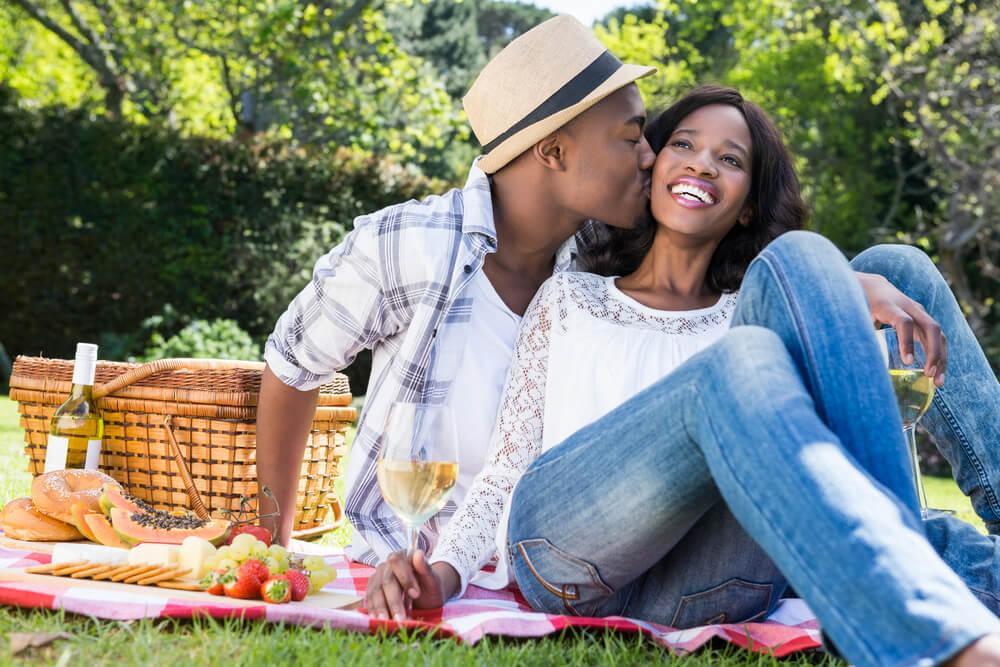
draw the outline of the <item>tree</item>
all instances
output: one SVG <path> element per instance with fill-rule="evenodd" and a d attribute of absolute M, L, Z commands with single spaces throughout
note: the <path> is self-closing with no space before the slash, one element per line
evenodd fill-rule
<path fill-rule="evenodd" d="M 389 16 L 391 30 L 404 51 L 422 58 L 433 64 L 451 97 L 458 99 L 463 96 L 486 61 L 485 53 L 477 32 L 477 3 L 473 0 L 465 0 L 458 2 L 451 0 L 431 0 L 426 4 L 414 6 L 399 5 Z"/>
<path fill-rule="evenodd" d="M 526 2 L 516 2 L 497 0 L 480 0 L 478 4 L 477 21 L 477 31 L 487 60 L 491 58 L 512 40 L 555 15 L 551 11 Z"/>
<path fill-rule="evenodd" d="M 163 25 L 155 19 L 163 3 L 129 0 L 94 0 L 87 2 L 80 0 L 13 0 L 24 12 L 65 44 L 92 70 L 103 93 L 104 108 L 111 117 L 120 117 L 126 100 L 131 101 L 143 115 L 151 118 L 167 114 L 170 109 L 170 81 L 178 75 L 172 63 L 176 52 L 167 47 L 163 39 Z"/>
<path fill-rule="evenodd" d="M 111 116 L 166 122 L 175 126 L 226 131 L 244 140 L 269 130 L 304 143 L 333 143 L 389 154 L 418 164 L 433 159 L 462 124 L 458 109 L 428 64 L 401 51 L 386 28 L 378 0 L 334 0 L 321 2 L 200 0 L 178 3 L 162 0 L 139 4 L 138 0 L 16 0 L 21 12 L 69 47 L 90 68 L 103 92 L 104 110 Z"/>
<path fill-rule="evenodd" d="M 934 196 L 914 209 L 913 221 L 900 237 L 935 249 L 974 331 L 1000 349 L 1000 333 L 988 323 L 998 318 L 995 296 L 1000 273 L 1000 93 L 1000 5 L 956 0 L 930 0 L 921 4 L 879 2 L 861 11 L 839 11 L 832 26 L 836 51 L 831 57 L 846 85 L 856 85 L 860 77 L 871 76 L 878 85 L 870 101 L 890 107 L 900 120 L 892 139 L 896 168 L 890 212 L 897 212 L 902 194 L 908 190 L 929 190 Z"/>

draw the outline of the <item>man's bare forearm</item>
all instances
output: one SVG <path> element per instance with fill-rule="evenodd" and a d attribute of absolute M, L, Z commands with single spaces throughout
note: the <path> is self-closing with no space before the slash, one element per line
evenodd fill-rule
<path fill-rule="evenodd" d="M 256 460 L 259 484 L 270 488 L 281 509 L 279 520 L 263 519 L 262 524 L 271 531 L 276 542 L 286 545 L 289 538 L 296 509 L 296 497 L 301 465 L 307 439 L 315 412 L 318 389 L 304 392 L 287 386 L 273 374 L 269 368 L 264 368 L 258 405 L 256 430 L 257 448 Z M 259 500 L 260 514 L 274 512 L 274 505 L 262 495 Z"/>

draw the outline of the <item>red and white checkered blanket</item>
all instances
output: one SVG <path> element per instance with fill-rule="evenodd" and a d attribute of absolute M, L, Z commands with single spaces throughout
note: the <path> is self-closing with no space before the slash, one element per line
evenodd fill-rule
<path fill-rule="evenodd" d="M 820 634 L 815 617 L 802 600 L 785 600 L 769 618 L 762 622 L 710 626 L 681 630 L 621 617 L 587 618 L 545 614 L 533 611 L 516 590 L 492 591 L 470 586 L 464 598 L 450 602 L 441 609 L 415 612 L 415 619 L 400 623 L 374 620 L 362 611 L 315 608 L 296 603 L 239 607 L 227 605 L 224 598 L 208 603 L 187 599 L 146 596 L 131 589 L 123 591 L 74 585 L 66 579 L 53 577 L 52 582 L 36 580 L 29 582 L 0 581 L 0 604 L 24 607 L 59 609 L 99 618 L 122 620 L 159 617 L 182 618 L 204 615 L 220 618 L 238 616 L 245 618 L 371 633 L 381 630 L 393 631 L 403 627 L 425 629 L 439 636 L 449 636 L 472 645 L 486 635 L 541 637 L 568 627 L 605 628 L 629 633 L 642 632 L 663 646 L 680 653 L 692 652 L 714 638 L 719 638 L 755 652 L 772 654 L 777 657 L 820 646 Z M 324 552 L 324 558 L 337 568 L 338 578 L 323 590 L 352 595 L 363 595 L 372 568 L 349 562 L 339 550 L 331 548 Z M 50 562 L 49 554 L 0 548 L 0 569 L 21 568 Z"/>

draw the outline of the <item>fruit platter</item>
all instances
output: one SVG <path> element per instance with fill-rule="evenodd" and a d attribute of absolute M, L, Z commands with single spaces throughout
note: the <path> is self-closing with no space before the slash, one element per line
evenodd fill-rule
<path fill-rule="evenodd" d="M 323 606 L 346 608 L 358 600 L 322 592 L 324 586 L 336 579 L 336 570 L 317 555 L 298 555 L 271 541 L 270 531 L 254 523 L 257 517 L 221 518 L 201 518 L 190 512 L 159 510 L 130 495 L 114 480 L 100 472 L 88 470 L 58 470 L 37 476 L 32 485 L 32 497 L 10 501 L 0 513 L 3 540 L 34 543 L 53 555 L 49 564 L 23 568 L 23 577 L 63 577 L 81 584 L 85 579 L 103 586 L 152 586 L 206 596 L 219 596 L 235 601 L 261 601 L 272 604 L 300 603 L 309 598 Z"/>

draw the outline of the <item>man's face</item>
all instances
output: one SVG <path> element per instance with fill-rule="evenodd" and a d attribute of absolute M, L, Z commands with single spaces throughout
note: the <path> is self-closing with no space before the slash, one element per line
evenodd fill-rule
<path fill-rule="evenodd" d="M 612 94 L 579 116 L 560 131 L 566 135 L 565 178 L 561 179 L 559 195 L 564 206 L 586 218 L 598 220 L 614 227 L 631 228 L 646 214 L 648 201 L 651 172 L 656 157 L 643 134 L 646 112 L 637 87 L 632 84 Z"/>

